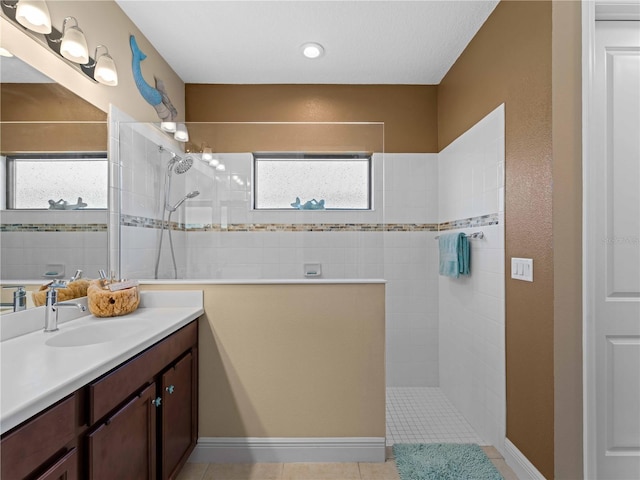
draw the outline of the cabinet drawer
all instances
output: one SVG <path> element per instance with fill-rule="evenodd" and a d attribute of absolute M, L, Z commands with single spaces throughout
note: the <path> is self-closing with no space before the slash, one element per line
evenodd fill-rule
<path fill-rule="evenodd" d="M 3 438 L 0 445 L 1 455 L 1 478 L 12 479 L 23 478 L 48 461 L 58 452 L 75 439 L 76 434 L 75 415 L 76 399 L 74 394 L 39 415 Z"/>
<path fill-rule="evenodd" d="M 89 425 L 93 424 L 116 407 L 124 400 L 143 386 L 177 357 L 193 346 L 197 344 L 197 321 L 194 321 L 104 376 L 89 385 Z"/>
<path fill-rule="evenodd" d="M 74 448 L 68 452 L 58 461 L 44 473 L 38 476 L 35 480 L 78 480 L 78 460 L 77 449 Z"/>

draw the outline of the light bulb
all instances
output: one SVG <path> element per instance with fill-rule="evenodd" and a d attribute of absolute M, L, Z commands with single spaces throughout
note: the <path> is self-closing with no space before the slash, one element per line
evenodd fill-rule
<path fill-rule="evenodd" d="M 202 153 L 202 160 L 205 161 L 210 161 L 214 158 L 213 157 L 212 149 L 208 147 L 204 147 Z"/>
<path fill-rule="evenodd" d="M 51 20 L 48 8 L 44 0 L 20 0 L 17 5 L 16 12 L 16 20 L 26 28 L 37 33 L 46 34 L 50 34 L 52 30 Z"/>
<path fill-rule="evenodd" d="M 87 64 L 89 61 L 88 49 L 86 39 L 83 32 L 77 25 L 77 20 L 73 17 L 66 17 L 63 24 L 63 34 L 60 49 L 60 54 L 65 58 L 75 63 L 82 64 Z M 67 22 L 71 20 L 76 21 L 76 26 L 67 27 Z"/>
<path fill-rule="evenodd" d="M 176 127 L 176 130 L 174 134 L 174 139 L 180 142 L 188 142 L 189 138 L 189 135 L 185 124 L 183 123 L 178 123 Z"/>
<path fill-rule="evenodd" d="M 177 126 L 176 122 L 161 122 L 160 126 L 161 130 L 166 131 L 164 132 L 172 133 L 176 132 Z"/>
<path fill-rule="evenodd" d="M 103 54 L 99 57 L 97 57 L 97 47 L 96 50 L 96 61 L 94 79 L 101 83 L 110 86 L 117 86 L 118 82 L 118 77 L 116 67 L 113 58 L 107 53 Z"/>
<path fill-rule="evenodd" d="M 307 43 L 302 46 L 302 52 L 304 56 L 310 59 L 314 59 L 318 58 L 323 55 L 324 49 L 321 44 L 313 43 Z"/>

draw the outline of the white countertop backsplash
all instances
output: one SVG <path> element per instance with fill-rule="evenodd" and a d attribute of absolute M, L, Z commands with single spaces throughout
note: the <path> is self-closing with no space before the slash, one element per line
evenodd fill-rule
<path fill-rule="evenodd" d="M 130 314 L 118 317 L 98 318 L 88 313 L 73 309 L 60 309 L 59 332 L 44 333 L 44 307 L 35 308 L 2 317 L 0 329 L 2 334 L 0 345 L 0 433 L 4 433 L 161 340 L 203 314 L 203 291 L 142 291 L 139 308 Z M 127 336 L 106 342 L 81 346 L 53 347 L 44 343 L 57 335 L 87 325 L 114 324 L 120 322 L 125 329 L 128 322 L 143 326 Z M 86 298 L 77 300 L 87 303 Z"/>

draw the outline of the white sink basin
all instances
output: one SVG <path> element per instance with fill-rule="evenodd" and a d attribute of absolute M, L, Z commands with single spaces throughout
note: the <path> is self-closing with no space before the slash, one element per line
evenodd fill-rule
<path fill-rule="evenodd" d="M 140 320 L 125 320 L 121 321 L 113 320 L 98 324 L 84 325 L 55 334 L 44 343 L 52 347 L 77 347 L 109 342 L 140 332 L 148 326 L 148 322 Z"/>

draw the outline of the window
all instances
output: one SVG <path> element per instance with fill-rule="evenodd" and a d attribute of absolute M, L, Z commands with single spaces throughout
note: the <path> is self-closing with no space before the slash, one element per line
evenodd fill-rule
<path fill-rule="evenodd" d="M 362 153 L 332 154 L 259 153 L 254 153 L 254 209 L 290 209 L 294 208 L 316 210 L 320 209 L 333 210 L 372 210 L 371 189 L 371 155 Z"/>
<path fill-rule="evenodd" d="M 82 197 L 83 208 L 92 209 L 106 209 L 108 205 L 108 161 L 105 153 L 72 154 L 23 155 L 7 157 L 7 208 L 12 209 L 49 209 L 51 201 L 58 204 L 60 209 L 64 208 L 61 200 L 67 204 L 69 210 L 78 204 L 78 198 Z"/>

